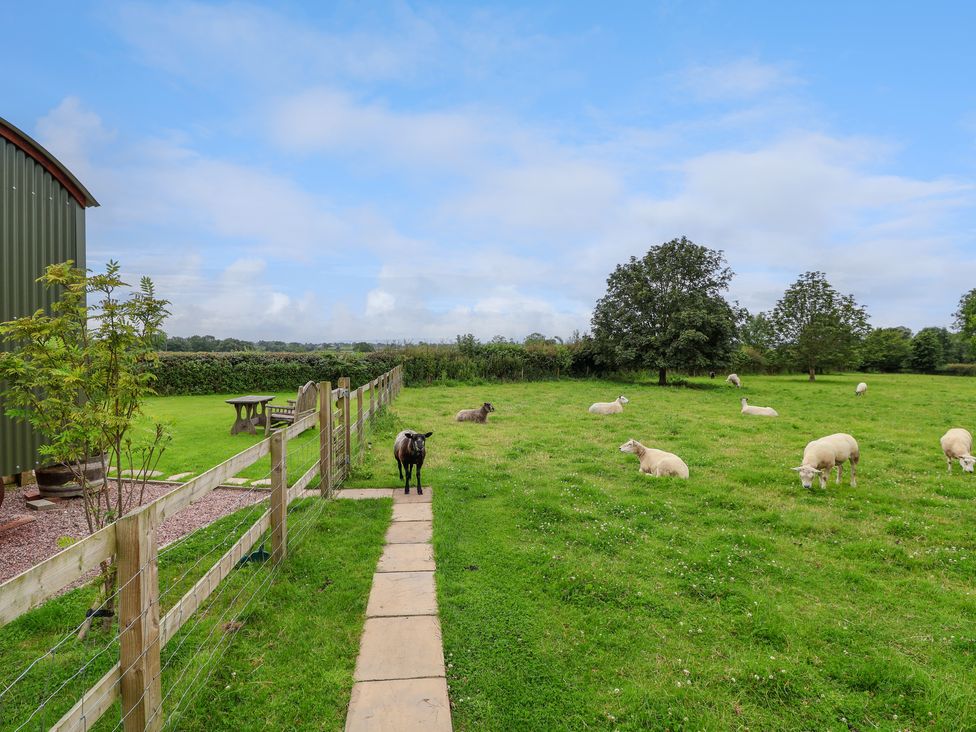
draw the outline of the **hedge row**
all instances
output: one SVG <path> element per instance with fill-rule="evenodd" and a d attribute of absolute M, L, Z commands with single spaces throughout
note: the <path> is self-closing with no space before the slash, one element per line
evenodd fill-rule
<path fill-rule="evenodd" d="M 447 381 L 499 380 L 503 381 L 536 380 L 594 374 L 590 355 L 583 349 L 560 345 L 523 346 L 516 344 L 480 344 L 471 349 L 460 349 L 455 346 L 417 346 L 366 353 L 331 352 L 295 353 L 242 352 L 230 353 L 205 353 L 161 352 L 155 370 L 155 389 L 162 395 L 289 391 L 309 381 L 337 381 L 340 376 L 349 376 L 354 386 L 366 383 L 396 365 L 403 365 L 406 383 L 415 385 Z"/>

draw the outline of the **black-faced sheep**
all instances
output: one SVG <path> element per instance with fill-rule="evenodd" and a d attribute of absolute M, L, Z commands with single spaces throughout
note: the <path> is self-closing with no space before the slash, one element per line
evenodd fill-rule
<path fill-rule="evenodd" d="M 431 436 L 434 432 L 420 433 L 410 430 L 404 430 L 399 433 L 395 439 L 393 452 L 397 463 L 400 479 L 404 479 L 404 467 L 406 468 L 405 487 L 404 493 L 409 495 L 409 490 L 412 468 L 416 465 L 417 487 L 417 494 L 422 496 L 421 477 L 421 470 L 425 457 L 425 440 Z"/>
<path fill-rule="evenodd" d="M 455 419 L 459 422 L 463 422 L 468 421 L 480 423 L 486 423 L 488 414 L 496 410 L 490 402 L 485 402 L 480 408 L 474 409 L 468 409 L 457 412 Z"/>

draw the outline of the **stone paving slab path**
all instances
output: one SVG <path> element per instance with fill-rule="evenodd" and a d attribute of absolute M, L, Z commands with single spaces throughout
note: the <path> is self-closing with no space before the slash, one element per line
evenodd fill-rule
<path fill-rule="evenodd" d="M 393 520 L 386 536 L 386 545 L 374 575 L 345 727 L 346 732 L 453 732 L 436 595 L 435 568 L 432 546 L 432 489 L 428 487 L 422 496 L 391 489 L 350 489 L 339 491 L 338 497 L 357 499 L 392 496 L 394 500 Z"/>

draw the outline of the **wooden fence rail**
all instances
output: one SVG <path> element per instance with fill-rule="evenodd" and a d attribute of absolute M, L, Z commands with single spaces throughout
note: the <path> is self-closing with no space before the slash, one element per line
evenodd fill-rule
<path fill-rule="evenodd" d="M 120 698 L 125 732 L 162 729 L 164 718 L 161 689 L 160 651 L 270 528 L 271 532 L 271 559 L 274 564 L 287 560 L 287 508 L 291 501 L 303 495 L 314 478 L 320 475 L 319 496 L 327 500 L 342 481 L 348 478 L 354 452 L 351 401 L 356 398 L 355 455 L 361 461 L 365 448 L 365 425 L 398 394 L 402 386 L 402 367 L 398 366 L 352 392 L 349 377 L 340 378 L 334 390 L 330 381 L 318 384 L 319 409 L 153 501 L 0 585 L 0 627 L 36 607 L 107 560 L 117 563 L 119 596 L 119 661 L 50 729 L 68 731 L 89 729 Z M 271 491 L 270 506 L 167 613 L 160 618 L 156 531 L 164 520 L 209 494 L 215 488 L 270 453 L 271 457 Z M 316 425 L 319 429 L 318 459 L 289 488 L 287 478 L 288 441 Z M 363 410 L 365 392 L 369 402 L 368 411 Z"/>

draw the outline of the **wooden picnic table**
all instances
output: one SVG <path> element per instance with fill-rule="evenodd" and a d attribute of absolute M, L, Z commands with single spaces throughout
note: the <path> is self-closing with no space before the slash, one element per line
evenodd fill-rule
<path fill-rule="evenodd" d="M 264 425 L 266 434 L 268 430 L 267 404 L 275 398 L 273 395 L 248 395 L 226 400 L 226 403 L 233 405 L 236 410 L 236 419 L 231 429 L 231 434 L 235 435 L 243 431 L 247 431 L 251 434 L 256 434 L 255 425 Z"/>

